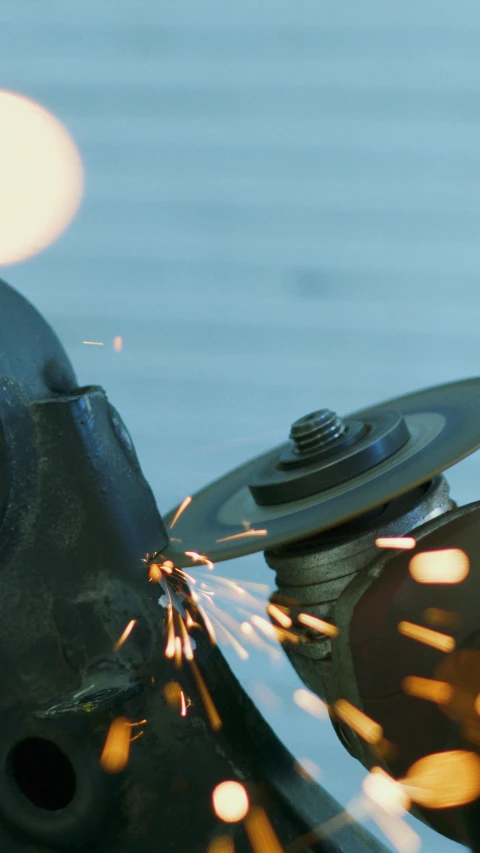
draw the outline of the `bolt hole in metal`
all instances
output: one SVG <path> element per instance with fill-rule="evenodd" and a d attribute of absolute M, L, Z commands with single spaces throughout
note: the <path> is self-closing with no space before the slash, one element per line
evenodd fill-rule
<path fill-rule="evenodd" d="M 52 812 L 67 808 L 73 800 L 76 792 L 76 780 L 74 768 L 65 753 L 54 743 L 43 738 L 35 737 L 29 737 L 17 744 L 11 751 L 9 758 L 9 767 L 12 779 L 24 797 L 37 807 Z"/>

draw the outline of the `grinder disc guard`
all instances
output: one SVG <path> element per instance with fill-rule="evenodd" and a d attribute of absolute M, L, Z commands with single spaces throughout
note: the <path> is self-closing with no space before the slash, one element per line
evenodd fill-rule
<path fill-rule="evenodd" d="M 279 461 L 290 445 L 284 444 L 248 462 L 201 490 L 175 522 L 169 545 L 161 554 L 179 566 L 190 565 L 191 559 L 184 552 L 195 551 L 216 562 L 279 546 L 315 535 L 346 522 L 388 502 L 425 482 L 470 454 L 480 446 L 480 378 L 472 378 L 419 391 L 351 414 L 344 420 L 369 425 L 381 420 L 385 413 L 396 412 L 403 416 L 408 432 L 406 440 L 385 458 L 360 473 L 352 466 L 352 474 L 335 485 L 322 488 L 322 465 L 326 483 L 331 482 L 331 471 L 345 451 L 330 455 L 322 462 L 308 466 L 305 471 L 315 477 L 316 492 L 297 499 L 260 505 L 251 492 L 257 493 L 259 479 L 265 471 L 273 472 L 278 481 L 287 480 L 292 472 L 278 473 Z M 172 511 L 164 517 L 168 528 L 172 525 L 176 511 Z M 354 456 L 356 452 L 354 444 L 347 452 Z"/>

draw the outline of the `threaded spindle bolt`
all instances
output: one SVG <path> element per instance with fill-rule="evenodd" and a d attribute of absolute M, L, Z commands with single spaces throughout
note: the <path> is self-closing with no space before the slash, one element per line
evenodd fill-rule
<path fill-rule="evenodd" d="M 344 435 L 347 427 L 336 413 L 328 409 L 321 409 L 304 416 L 293 423 L 289 436 L 295 445 L 296 452 L 301 455 L 309 454 L 324 447 Z"/>

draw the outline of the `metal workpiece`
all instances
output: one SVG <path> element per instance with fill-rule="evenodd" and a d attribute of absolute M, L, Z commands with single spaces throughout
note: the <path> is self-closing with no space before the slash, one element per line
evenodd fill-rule
<path fill-rule="evenodd" d="M 281 744 L 235 678 L 217 646 L 212 644 L 201 621 L 190 629 L 196 656 L 178 668 L 165 654 L 168 615 L 161 595 L 167 588 L 148 581 L 152 554 L 166 547 L 168 537 L 151 490 L 141 470 L 128 429 L 100 386 L 79 387 L 68 359 L 47 324 L 24 298 L 0 281 L 0 408 L 3 511 L 0 526 L 0 569 L 3 589 L 0 599 L 0 850 L 4 853 L 77 853 L 156 853 L 160 848 L 171 853 L 204 853 L 215 836 L 229 834 L 238 853 L 250 853 L 251 845 L 242 823 L 226 824 L 213 812 L 212 792 L 221 781 L 236 780 L 245 787 L 252 806 L 263 807 L 282 846 L 295 841 L 298 849 L 320 853 L 386 853 L 385 848 L 360 826 L 344 826 L 332 839 L 315 828 L 342 814 L 342 808 L 322 788 L 299 773 L 294 759 Z M 128 764 L 109 774 L 100 761 L 112 721 L 124 719 L 133 733 Z M 166 700 L 166 685 L 180 681 L 188 711 L 185 717 Z M 216 713 L 213 723 L 203 702 L 207 689 Z M 172 597 L 180 612 L 186 584 Z"/>

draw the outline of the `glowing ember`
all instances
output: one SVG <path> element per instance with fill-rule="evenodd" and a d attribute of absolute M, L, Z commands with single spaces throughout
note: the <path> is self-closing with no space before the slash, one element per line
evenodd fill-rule
<path fill-rule="evenodd" d="M 213 792 L 212 797 L 213 805 L 215 813 L 222 821 L 229 823 L 234 823 L 240 821 L 247 815 L 249 808 L 249 801 L 247 793 L 244 787 L 240 783 L 233 781 L 226 781 L 216 786 Z"/>
<path fill-rule="evenodd" d="M 249 529 L 240 533 L 221 538 L 216 540 L 219 543 L 238 539 L 259 536 L 266 536 L 268 532 L 266 529 Z"/>
<path fill-rule="evenodd" d="M 280 642 L 285 642 L 298 643 L 300 638 L 298 636 L 291 632 L 273 625 L 263 618 L 254 613 L 251 618 L 252 623 L 266 636 L 272 639 L 277 640 Z"/>
<path fill-rule="evenodd" d="M 185 717 L 187 714 L 187 705 L 186 701 L 185 696 L 182 690 L 180 692 L 180 712 L 181 716 Z"/>
<path fill-rule="evenodd" d="M 335 638 L 339 633 L 339 629 L 335 626 L 321 619 L 306 613 L 300 613 L 297 620 L 302 624 L 318 632 Z"/>
<path fill-rule="evenodd" d="M 254 853 L 284 853 L 283 849 L 273 828 L 264 810 L 260 807 L 254 805 L 251 809 L 245 819 L 244 825 Z"/>
<path fill-rule="evenodd" d="M 190 664 L 193 674 L 209 720 L 211 726 L 214 731 L 220 730 L 222 726 L 222 722 L 203 678 L 194 659 Z"/>
<path fill-rule="evenodd" d="M 340 699 L 334 703 L 334 709 L 336 716 L 344 722 L 361 737 L 369 743 L 377 743 L 381 741 L 383 737 L 383 730 L 381 726 L 345 699 Z"/>
<path fill-rule="evenodd" d="M 185 555 L 191 558 L 195 562 L 200 562 L 207 566 L 209 570 L 214 570 L 214 563 L 205 556 L 198 553 L 194 551 L 184 551 Z"/>
<path fill-rule="evenodd" d="M 305 688 L 299 688 L 293 694 L 293 699 L 296 705 L 308 713 L 320 719 L 325 719 L 328 715 L 328 709 L 326 704 L 317 696 Z"/>
<path fill-rule="evenodd" d="M 480 794 L 480 760 L 479 756 L 469 751 L 461 750 L 453 750 L 427 756 L 414 763 L 404 779 L 400 780 L 405 790 L 413 801 L 430 808 L 447 808 L 463 805 L 476 799 Z"/>
<path fill-rule="evenodd" d="M 79 152 L 70 134 L 59 120 L 37 103 L 24 96 L 0 89 L 0 185 L 2 189 L 2 204 L 0 210 L 0 264 L 13 264 L 33 256 L 55 241 L 71 222 L 79 207 L 83 193 L 83 167 Z"/>
<path fill-rule="evenodd" d="M 132 632 L 136 624 L 137 620 L 132 619 L 128 624 L 122 634 L 117 641 L 113 647 L 113 651 L 118 651 L 124 644 Z"/>
<path fill-rule="evenodd" d="M 156 583 L 160 583 L 162 576 L 162 572 L 158 564 L 153 563 L 149 567 L 149 581 Z"/>
<path fill-rule="evenodd" d="M 411 537 L 380 537 L 375 540 L 375 545 L 380 548 L 389 548 L 401 550 L 409 550 L 415 548 L 416 544 L 416 540 Z"/>
<path fill-rule="evenodd" d="M 452 686 L 446 682 L 429 679 L 413 676 L 408 676 L 402 680 L 402 688 L 407 694 L 442 704 L 448 703 L 452 699 L 453 690 Z"/>
<path fill-rule="evenodd" d="M 124 717 L 119 717 L 113 721 L 110 727 L 103 750 L 100 761 L 101 766 L 104 771 L 108 773 L 115 774 L 122 772 L 128 764 L 131 738 L 131 726 L 129 721 Z"/>
<path fill-rule="evenodd" d="M 113 340 L 113 348 L 115 352 L 119 352 L 122 350 L 123 344 L 123 338 L 120 336 L 115 336 Z"/>
<path fill-rule="evenodd" d="M 428 628 L 423 627 L 406 621 L 403 621 L 398 624 L 398 629 L 401 634 L 407 637 L 418 641 L 444 652 L 452 652 L 455 648 L 455 641 L 451 636 L 440 633 Z"/>
<path fill-rule="evenodd" d="M 182 502 L 176 512 L 172 521 L 170 525 L 170 529 L 173 529 L 178 520 L 182 514 L 192 502 L 192 496 L 187 496 Z"/>
<path fill-rule="evenodd" d="M 292 627 L 292 620 L 285 611 L 276 605 L 272 604 L 267 604 L 267 610 L 268 614 L 279 623 L 282 627 L 287 628 Z"/>
<path fill-rule="evenodd" d="M 469 572 L 469 560 L 466 554 L 460 549 L 447 549 L 436 551 L 419 553 L 412 558 L 409 565 L 410 574 L 417 582 L 422 583 L 456 584 L 462 582 L 467 576 Z"/>

